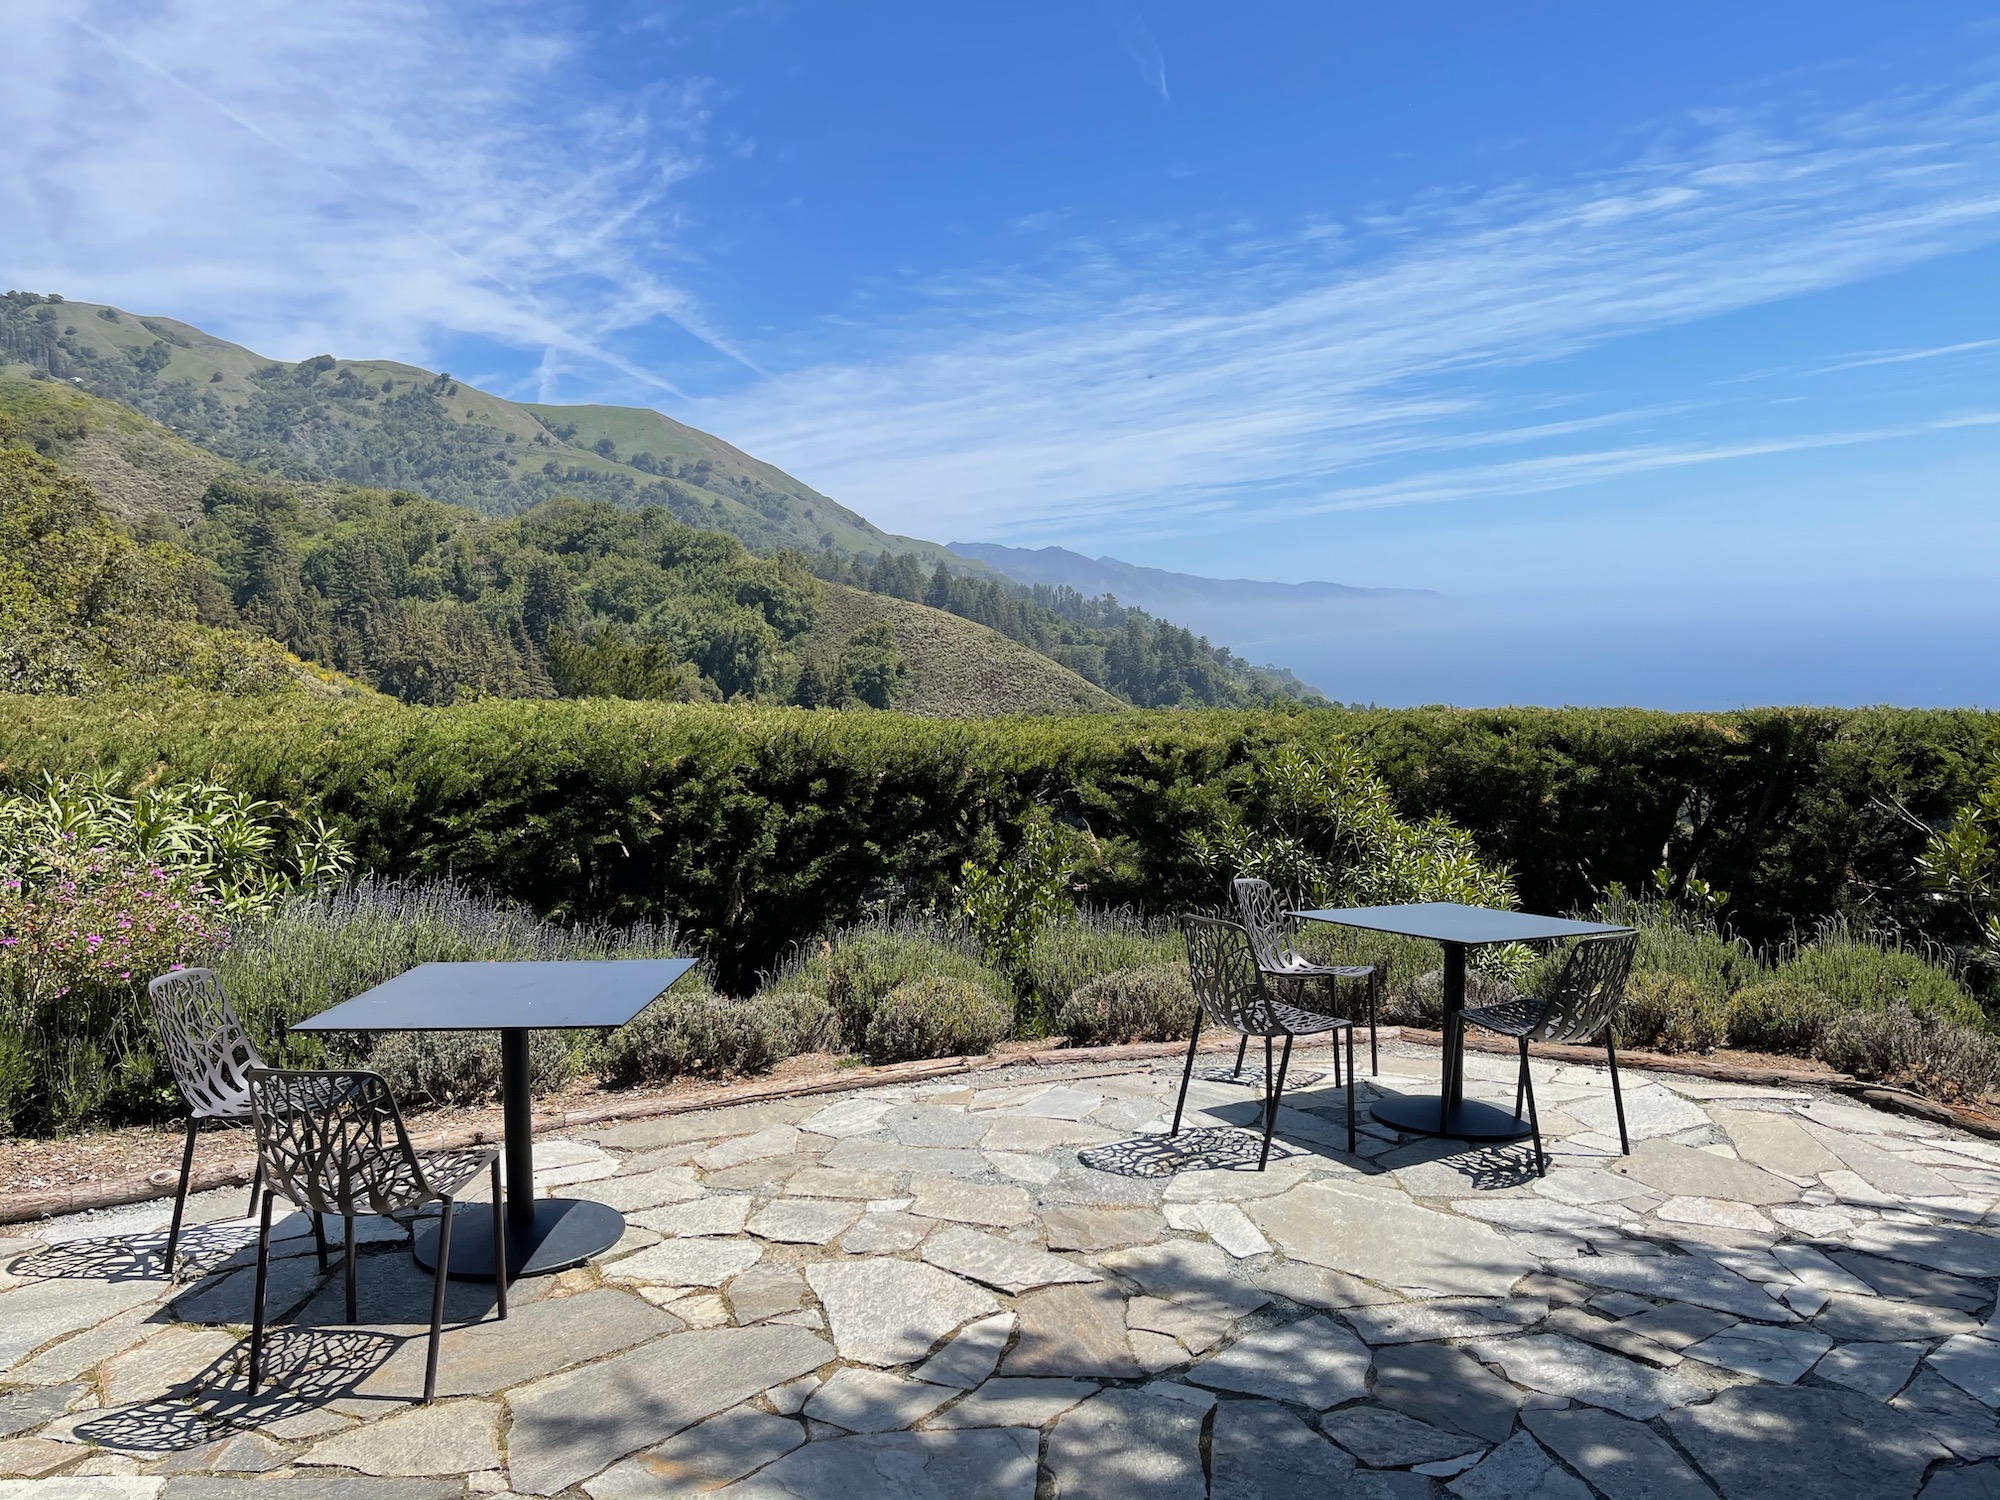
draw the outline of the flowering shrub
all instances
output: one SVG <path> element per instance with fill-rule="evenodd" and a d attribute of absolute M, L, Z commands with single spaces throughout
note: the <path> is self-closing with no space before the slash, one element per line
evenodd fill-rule
<path fill-rule="evenodd" d="M 157 973 L 210 958 L 228 942 L 231 921 L 265 910 L 290 891 L 339 875 L 351 861 L 344 845 L 330 830 L 220 786 L 197 784 L 144 789 L 126 797 L 89 781 L 51 779 L 40 794 L 0 799 L 0 1130 L 23 1122 L 73 1122 L 97 1113 L 114 1097 L 128 1105 L 163 1088 L 137 988 Z"/>

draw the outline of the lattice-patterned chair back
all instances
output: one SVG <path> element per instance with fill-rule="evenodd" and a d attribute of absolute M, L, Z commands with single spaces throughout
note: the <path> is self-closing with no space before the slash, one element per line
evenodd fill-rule
<path fill-rule="evenodd" d="M 1269 883 L 1259 878 L 1240 877 L 1231 882 L 1235 902 L 1258 966 L 1268 972 L 1278 972 L 1303 967 L 1307 964 L 1291 947 L 1293 928 L 1285 908 Z"/>
<path fill-rule="evenodd" d="M 248 1071 L 263 1064 L 226 997 L 215 971 L 207 968 L 187 968 L 157 976 L 148 982 L 148 999 L 171 1070 L 194 1118 L 240 1119 L 249 1113 Z"/>
<path fill-rule="evenodd" d="M 1636 933 L 1579 940 L 1572 944 L 1554 982 L 1544 997 L 1544 1012 L 1530 1039 L 1543 1042 L 1578 1044 L 1593 1041 L 1604 1031 L 1623 995 L 1638 941 Z"/>
<path fill-rule="evenodd" d="M 1186 943 L 1192 987 L 1204 1014 L 1211 1022 L 1243 1033 L 1266 1035 L 1278 1030 L 1248 934 L 1236 923 L 1189 914 L 1179 919 Z"/>
<path fill-rule="evenodd" d="M 260 1161 L 269 1187 L 308 1211 L 346 1215 L 403 1213 L 436 1197 L 415 1154 L 388 1083 L 378 1074 L 362 1071 L 255 1069 L 248 1077 Z"/>

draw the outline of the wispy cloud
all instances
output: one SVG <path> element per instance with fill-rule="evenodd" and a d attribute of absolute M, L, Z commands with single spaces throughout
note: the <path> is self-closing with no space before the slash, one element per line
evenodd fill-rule
<path fill-rule="evenodd" d="M 1123 16 L 1118 24 L 1121 46 L 1149 88 L 1158 92 L 1162 103 L 1170 103 L 1163 52 L 1153 32 L 1135 11 Z"/>
<path fill-rule="evenodd" d="M 1319 220 L 1290 234 L 1203 236 L 1195 226 L 1157 226 L 1142 236 L 1075 246 L 1065 274 L 1032 278 L 1001 269 L 939 285 L 927 312 L 870 330 L 842 324 L 842 352 L 696 407 L 693 416 L 890 525 L 931 534 L 1029 537 L 1110 532 L 1165 512 L 1225 504 L 1271 512 L 1498 491 L 1442 475 L 1438 450 L 1531 439 L 1546 450 L 1513 471 L 1523 487 L 1576 483 L 1750 451 L 1740 443 L 1629 442 L 1598 458 L 1577 434 L 1651 413 L 1533 414 L 1500 399 L 1501 376 L 1634 334 L 1855 282 L 2000 237 L 2000 93 L 1988 85 L 1886 100 L 1838 114 L 1715 115 L 1673 127 L 1623 165 L 1582 179 L 1443 196 L 1343 225 Z"/>
<path fill-rule="evenodd" d="M 446 336 L 472 335 L 544 353 L 543 370 L 615 370 L 636 390 L 672 391 L 668 382 L 612 349 L 619 331 L 655 318 L 670 319 L 724 352 L 732 346 L 661 272 L 661 239 L 673 234 L 673 188 L 698 166 L 706 116 L 702 82 L 666 83 L 606 105 L 592 90 L 574 39 L 555 27 L 560 12 L 442 0 L 349 0 L 310 7 L 182 0 L 155 6 L 88 0 L 26 0 L 9 8 L 9 84 L 0 93 L 0 270 L 11 284 L 178 313 L 274 354 L 297 356 L 321 350 L 425 360 Z"/>

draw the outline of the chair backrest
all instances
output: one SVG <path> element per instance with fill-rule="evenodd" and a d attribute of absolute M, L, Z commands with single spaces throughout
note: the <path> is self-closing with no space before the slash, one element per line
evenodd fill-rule
<path fill-rule="evenodd" d="M 172 1073 L 193 1115 L 198 1118 L 240 1118 L 249 1112 L 247 1071 L 263 1064 L 229 1002 L 213 969 L 189 968 L 165 973 L 147 982 L 148 1000 Z"/>
<path fill-rule="evenodd" d="M 368 1212 L 386 1214 L 414 1208 L 433 1197 L 386 1080 L 371 1071 L 277 1070 L 254 1068 L 248 1077 L 258 1150 L 267 1186 L 309 1211 L 345 1214 Z"/>
<path fill-rule="evenodd" d="M 1544 998 L 1545 1011 L 1533 1039 L 1558 1043 L 1587 1043 L 1604 1031 L 1623 995 L 1638 941 L 1636 933 L 1577 940 L 1571 945 L 1562 966 Z"/>
<path fill-rule="evenodd" d="M 1178 920 L 1186 943 L 1192 988 L 1206 1018 L 1216 1024 L 1255 1035 L 1267 1035 L 1277 1031 L 1268 997 L 1249 936 L 1243 926 L 1219 919 L 1184 913 Z"/>
<path fill-rule="evenodd" d="M 1270 884 L 1261 878 L 1239 877 L 1232 881 L 1232 890 L 1243 928 L 1247 935 L 1258 966 L 1266 971 L 1279 972 L 1299 966 L 1302 961 L 1291 947 L 1293 927 L 1285 908 Z"/>

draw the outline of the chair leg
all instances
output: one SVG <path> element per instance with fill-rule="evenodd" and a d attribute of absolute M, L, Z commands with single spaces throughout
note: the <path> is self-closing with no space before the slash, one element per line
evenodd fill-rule
<path fill-rule="evenodd" d="M 1354 1027 L 1350 1024 L 1345 1028 L 1347 1057 L 1346 1116 L 1348 1153 L 1353 1156 L 1357 1151 L 1356 1096 L 1359 1084 L 1355 1072 L 1354 1041 Z"/>
<path fill-rule="evenodd" d="M 1264 1039 L 1265 1061 L 1263 1080 L 1263 1088 L 1265 1097 L 1266 1129 L 1265 1133 L 1268 1139 L 1271 1124 L 1274 1120 L 1275 1102 L 1273 1087 L 1275 1081 L 1273 1039 L 1269 1034 Z"/>
<path fill-rule="evenodd" d="M 1377 1019 L 1382 974 L 1379 966 L 1371 974 L 1368 986 L 1368 1019 L 1370 1038 L 1370 1052 L 1371 1076 L 1379 1075 L 1379 1061 Z"/>
<path fill-rule="evenodd" d="M 508 1281 L 504 1222 L 505 1214 L 501 1184 L 500 1162 L 497 1155 L 491 1165 L 491 1176 L 493 1263 L 495 1267 L 495 1286 L 498 1319 L 505 1320 L 508 1315 Z"/>
<path fill-rule="evenodd" d="M 1520 1069 L 1517 1078 L 1517 1092 L 1513 1113 L 1517 1119 L 1521 1117 L 1525 1092 L 1529 1082 L 1529 1067 L 1524 1038 Z"/>
<path fill-rule="evenodd" d="M 264 1167 L 261 1157 L 257 1164 L 250 1189 L 250 1196 L 245 1218 L 256 1218 L 264 1181 Z"/>
<path fill-rule="evenodd" d="M 272 1195 L 267 1193 L 263 1201 L 253 1293 L 253 1322 L 248 1374 L 248 1394 L 253 1397 L 257 1394 L 260 1381 L 271 1229 Z"/>
<path fill-rule="evenodd" d="M 1619 1127 L 1622 1154 L 1629 1155 L 1630 1150 L 1625 1117 L 1622 1104 L 1622 1095 L 1615 1053 L 1615 1043 L 1608 1026 L 1605 1035 L 1608 1060 L 1614 1096 L 1614 1104 Z"/>
<path fill-rule="evenodd" d="M 1287 1033 L 1283 1050 L 1282 1059 L 1278 1064 L 1276 1076 L 1267 1097 L 1266 1121 L 1258 1170 L 1265 1170 L 1275 1125 L 1275 1118 L 1292 1047 L 1293 1037 Z M 1267 1079 L 1269 1075 L 1269 1060 L 1271 1049 L 1271 1037 L 1266 1037 L 1267 1065 Z"/>
<path fill-rule="evenodd" d="M 1179 1131 L 1203 1018 L 1198 1010 L 1189 1046 L 1170 1136 L 1177 1136 Z"/>
<path fill-rule="evenodd" d="M 324 1274 L 329 1268 L 328 1254 L 324 1230 L 320 1214 L 308 1208 L 319 1271 Z"/>
<path fill-rule="evenodd" d="M 176 1278 L 176 1256 L 186 1201 L 190 1186 L 192 1164 L 196 1140 L 196 1120 L 191 1115 L 186 1122 L 184 1147 L 178 1186 L 164 1259 L 164 1269 L 169 1282 Z"/>
<path fill-rule="evenodd" d="M 358 1322 L 356 1286 L 356 1233 L 355 1216 L 350 1213 L 343 1215 L 344 1233 L 344 1280 L 346 1321 L 350 1326 Z"/>
<path fill-rule="evenodd" d="M 1232 1076 L 1240 1077 L 1247 1049 L 1248 1034 L 1244 1032 L 1239 1041 L 1239 1049 L 1238 1054 Z"/>
<path fill-rule="evenodd" d="M 423 1404 L 429 1404 L 434 1398 L 447 1280 L 447 1272 L 454 1204 L 450 1197 L 442 1198 L 432 1302 L 431 1324 L 427 1357 Z"/>
<path fill-rule="evenodd" d="M 1526 1095 L 1534 1153 L 1537 1176 L 1546 1176 L 1546 1166 L 1539 1129 L 1538 1116 L 1531 1075 L 1528 1066 L 1528 1040 L 1524 1035 L 1520 1040 L 1522 1076 L 1526 1084 Z"/>

